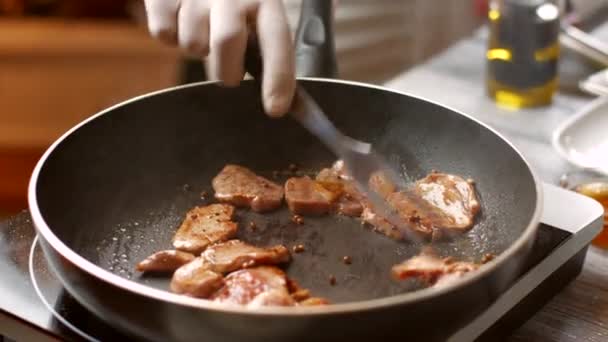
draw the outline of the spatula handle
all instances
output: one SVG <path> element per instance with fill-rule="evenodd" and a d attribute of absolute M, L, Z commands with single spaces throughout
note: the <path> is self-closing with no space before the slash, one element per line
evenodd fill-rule
<path fill-rule="evenodd" d="M 297 76 L 306 77 L 318 77 L 335 78 L 337 74 L 337 66 L 334 42 L 332 0 L 303 0 L 302 3 L 300 16 L 295 38 L 295 59 Z M 253 36 L 249 38 L 245 59 L 245 68 L 251 76 L 260 81 L 262 76 L 263 64 L 259 47 L 257 43 L 257 38 Z"/>
<path fill-rule="evenodd" d="M 296 75 L 303 77 L 317 77 L 336 78 L 338 71 L 335 53 L 333 25 L 333 1 L 329 0 L 302 0 L 300 16 L 295 38 L 296 70 Z"/>

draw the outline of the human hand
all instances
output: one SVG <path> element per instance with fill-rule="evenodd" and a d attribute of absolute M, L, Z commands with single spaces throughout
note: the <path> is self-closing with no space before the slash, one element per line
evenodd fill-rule
<path fill-rule="evenodd" d="M 278 117 L 286 113 L 290 106 L 295 89 L 294 49 L 282 0 L 144 0 L 150 33 L 163 42 L 179 46 L 190 54 L 203 58 L 208 56 L 210 77 L 218 80 L 227 86 L 237 86 L 244 77 L 244 58 L 249 35 L 256 33 L 263 61 L 262 90 L 262 99 L 266 113 L 271 116 Z"/>

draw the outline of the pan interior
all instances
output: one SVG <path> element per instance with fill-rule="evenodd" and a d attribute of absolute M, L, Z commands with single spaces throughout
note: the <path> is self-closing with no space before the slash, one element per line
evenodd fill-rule
<path fill-rule="evenodd" d="M 41 213 L 54 234 L 69 247 L 90 261 L 120 276 L 161 289 L 168 289 L 168 278 L 142 276 L 134 271 L 134 264 L 153 252 L 171 247 L 171 238 L 187 210 L 196 205 L 212 202 L 211 179 L 227 163 L 241 164 L 269 177 L 274 170 L 284 170 L 293 162 L 309 173 L 331 165 L 335 158 L 323 145 L 291 119 L 270 120 L 262 112 L 258 92 L 253 83 L 245 81 L 240 88 L 228 89 L 211 84 L 196 85 L 141 98 L 114 108 L 84 125 L 65 138 L 50 155 L 42 168 L 36 189 Z M 506 142 L 479 124 L 446 108 L 415 98 L 379 89 L 349 84 L 308 80 L 302 82 L 338 127 L 352 137 L 371 142 L 398 167 L 408 166 L 407 173 L 414 178 L 423 177 L 433 169 L 475 179 L 482 206 L 481 215 L 472 231 L 450 241 L 433 244 L 441 255 L 477 261 L 487 253 L 499 254 L 520 237 L 532 218 L 537 202 L 534 180 L 525 162 Z M 390 277 L 390 266 L 418 253 L 420 246 L 410 243 L 393 241 L 362 226 L 358 220 L 338 217 L 306 218 L 303 225 L 294 224 L 288 211 L 284 209 L 264 216 L 239 209 L 240 238 L 259 245 L 282 243 L 289 247 L 303 243 L 306 251 L 295 255 L 287 273 L 316 295 L 327 297 L 333 302 L 349 302 L 382 297 L 413 290 L 420 286 L 414 282 L 395 282 Z M 252 220 L 258 228 L 255 232 L 244 228 Z M 352 257 L 352 265 L 342 263 L 343 255 Z M 333 287 L 328 279 L 332 274 L 338 281 Z M 208 192 L 207 201 L 200 198 L 203 191 Z"/>

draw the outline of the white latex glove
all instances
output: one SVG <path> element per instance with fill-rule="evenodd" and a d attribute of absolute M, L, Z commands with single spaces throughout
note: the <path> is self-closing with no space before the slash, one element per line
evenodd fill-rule
<path fill-rule="evenodd" d="M 210 77 L 220 81 L 227 86 L 237 86 L 244 77 L 244 57 L 249 34 L 257 34 L 263 62 L 262 92 L 264 108 L 268 115 L 275 117 L 282 116 L 289 109 L 295 88 L 294 49 L 282 0 L 145 0 L 145 5 L 150 33 L 155 37 L 169 44 L 177 44 L 188 53 L 202 57 L 209 57 Z"/>

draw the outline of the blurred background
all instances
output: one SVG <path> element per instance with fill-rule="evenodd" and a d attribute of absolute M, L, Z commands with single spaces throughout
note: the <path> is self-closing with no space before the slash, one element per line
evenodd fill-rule
<path fill-rule="evenodd" d="M 176 49 L 165 46 L 149 37 L 146 30 L 142 2 L 133 0 L 0 0 L 0 156 L 0 216 L 5 216 L 26 208 L 26 188 L 32 168 L 45 149 L 59 136 L 78 122 L 102 109 L 134 96 L 166 87 L 206 79 L 201 61 L 184 59 Z M 483 0 L 341 0 L 336 15 L 336 43 L 341 78 L 381 84 L 434 55 L 472 32 L 486 21 L 488 3 Z M 299 0 L 285 0 L 291 24 L 295 27 L 299 11 Z M 581 0 L 577 3 L 579 11 L 593 11 L 602 0 Z"/>

